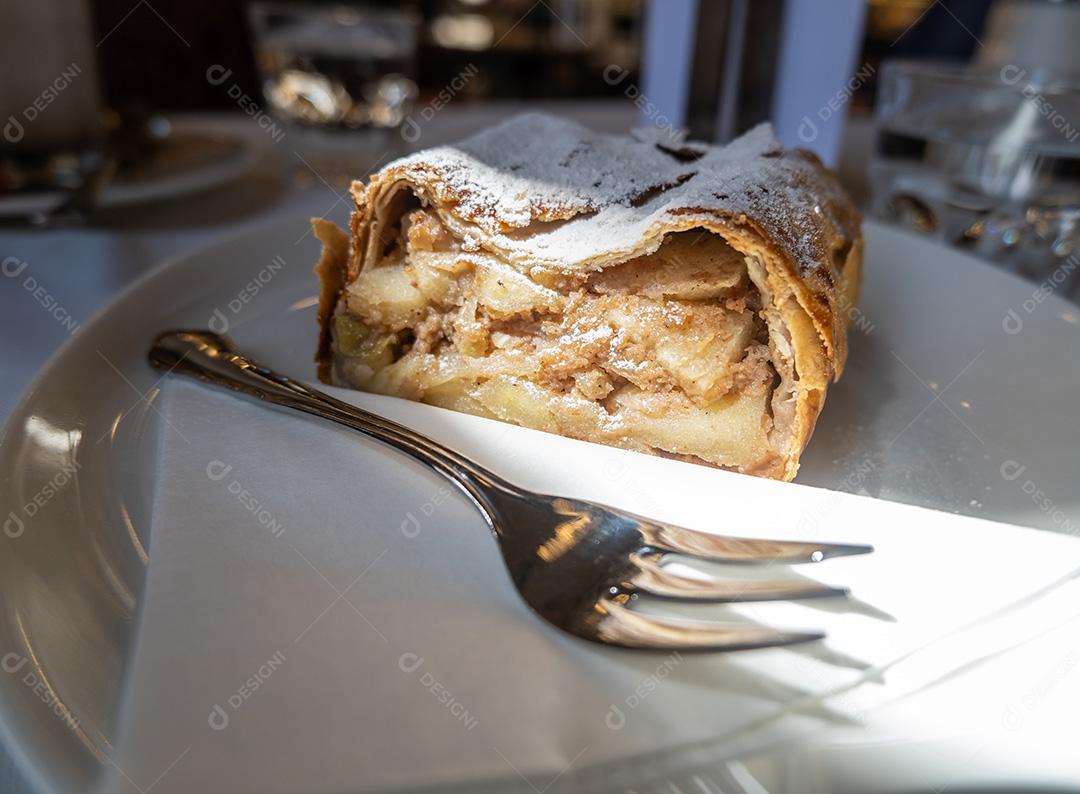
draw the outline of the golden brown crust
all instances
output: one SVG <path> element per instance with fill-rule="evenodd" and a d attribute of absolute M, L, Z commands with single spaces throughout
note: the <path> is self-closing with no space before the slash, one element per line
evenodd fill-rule
<path fill-rule="evenodd" d="M 313 268 L 320 285 L 319 302 L 317 312 L 317 318 L 320 329 L 318 348 L 316 354 L 319 379 L 327 383 L 330 379 L 332 352 L 331 347 L 330 320 L 346 279 L 346 264 L 349 248 L 349 237 L 333 223 L 321 218 L 313 218 L 311 222 L 314 235 L 323 245 L 321 256 Z"/>
<path fill-rule="evenodd" d="M 409 204 L 431 207 L 466 251 L 486 251 L 527 275 L 534 269 L 584 275 L 655 251 L 669 234 L 694 229 L 711 230 L 748 259 L 751 278 L 765 300 L 771 340 L 778 356 L 790 358 L 791 405 L 774 403 L 774 410 L 790 411 L 788 438 L 779 440 L 777 455 L 756 465 L 753 473 L 791 480 L 820 411 L 829 381 L 840 377 L 847 354 L 847 319 L 858 293 L 862 253 L 860 218 L 832 175 L 811 152 L 782 150 L 765 125 L 724 147 L 686 143 L 674 157 L 670 148 L 644 140 L 599 135 L 562 120 L 529 113 L 452 147 L 442 147 L 413 155 L 386 166 L 366 184 L 354 181 L 351 192 L 357 205 L 351 221 L 352 243 L 348 254 L 342 251 L 340 237 L 316 230 L 326 246 L 317 271 L 321 280 L 319 374 L 328 381 L 332 363 L 328 324 L 343 283 L 350 283 L 375 259 Z"/>

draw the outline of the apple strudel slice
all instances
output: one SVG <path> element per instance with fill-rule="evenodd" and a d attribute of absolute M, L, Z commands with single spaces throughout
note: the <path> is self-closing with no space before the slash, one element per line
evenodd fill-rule
<path fill-rule="evenodd" d="M 319 218 L 312 223 L 324 247 L 315 269 L 321 282 L 319 375 L 326 382 L 425 402 L 563 435 L 780 479 L 791 479 L 820 412 L 828 384 L 841 373 L 846 353 L 846 318 L 857 297 L 862 249 L 858 215 L 829 172 L 807 151 L 784 151 L 764 124 L 725 147 L 658 139 L 657 133 L 618 137 L 596 134 L 565 120 L 528 113 L 453 146 L 422 151 L 386 166 L 366 184 L 354 181 L 351 235 Z"/>

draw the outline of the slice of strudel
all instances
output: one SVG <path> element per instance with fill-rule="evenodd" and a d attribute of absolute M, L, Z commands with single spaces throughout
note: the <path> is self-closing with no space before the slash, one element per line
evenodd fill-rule
<path fill-rule="evenodd" d="M 822 407 L 828 383 L 840 375 L 846 356 L 846 320 L 857 298 L 862 250 L 860 218 L 830 172 L 805 150 L 784 151 L 764 124 L 724 147 L 661 138 L 655 131 L 622 138 L 598 134 L 559 118 L 528 113 L 457 144 L 412 154 L 351 187 L 355 205 L 349 235 L 325 220 L 313 221 L 324 250 L 315 268 L 321 283 L 319 375 L 326 382 L 411 399 L 568 436 L 780 479 L 791 479 Z"/>

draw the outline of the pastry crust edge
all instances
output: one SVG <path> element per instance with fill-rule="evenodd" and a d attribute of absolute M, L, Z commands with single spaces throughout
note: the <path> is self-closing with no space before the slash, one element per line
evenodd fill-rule
<path fill-rule="evenodd" d="M 743 255 L 757 257 L 763 265 L 776 306 L 791 338 L 791 348 L 797 379 L 794 413 L 786 448 L 746 472 L 791 481 L 799 469 L 799 460 L 810 439 L 822 409 L 829 382 L 839 379 L 846 362 L 848 317 L 858 295 L 862 277 L 863 241 L 858 231 L 861 218 L 843 195 L 826 183 L 835 178 L 812 153 L 796 149 L 785 156 L 805 160 L 810 176 L 820 183 L 823 202 L 829 203 L 827 216 L 841 218 L 840 228 L 822 218 L 815 226 L 816 250 L 828 252 L 828 258 L 820 257 L 807 272 L 800 272 L 795 252 L 748 215 L 728 212 L 723 207 L 679 208 L 660 216 L 628 253 L 620 251 L 613 261 L 577 264 L 566 271 L 596 270 L 656 251 L 668 234 L 702 227 L 718 234 Z M 357 179 L 349 188 L 355 205 L 350 221 L 351 238 L 333 223 L 320 218 L 312 219 L 313 231 L 324 247 L 314 270 L 320 281 L 318 317 L 320 333 L 316 359 L 320 381 L 332 384 L 333 358 L 330 324 L 343 288 L 355 279 L 369 258 L 377 254 L 375 231 L 397 218 L 377 216 L 391 212 L 391 203 L 401 190 L 409 190 L 425 204 L 434 208 L 456 236 L 467 229 L 474 244 L 495 251 L 526 273 L 531 266 L 553 267 L 551 261 L 531 258 L 518 251 L 511 257 L 476 220 L 453 212 L 465 197 L 452 190 L 437 168 L 414 160 L 391 165 L 374 175 L 367 184 Z M 555 213 L 537 207 L 534 218 L 559 217 L 567 220 L 584 211 Z M 842 251 L 842 263 L 834 254 Z"/>

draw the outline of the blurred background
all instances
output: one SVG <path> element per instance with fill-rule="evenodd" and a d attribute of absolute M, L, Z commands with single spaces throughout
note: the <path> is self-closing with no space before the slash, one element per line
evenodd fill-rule
<path fill-rule="evenodd" d="M 1075 112 L 1080 6 L 1061 0 L 461 0 L 310 2 L 239 0 L 194 4 L 168 0 L 42 0 L 33 4 L 7 3 L 3 32 L 4 88 L 0 215 L 45 226 L 121 205 L 131 208 L 217 187 L 254 164 L 253 147 L 274 143 L 301 185 L 323 181 L 339 187 L 395 155 L 469 132 L 524 105 L 565 106 L 592 125 L 619 132 L 636 123 L 687 129 L 694 138 L 724 141 L 762 121 L 772 120 L 785 144 L 810 147 L 840 171 L 849 189 L 872 215 L 966 247 L 1037 279 L 1074 248 L 1072 163 L 1080 121 Z M 247 121 L 233 135 L 213 125 L 230 119 Z"/>
<path fill-rule="evenodd" d="M 8 226 L 102 223 L 161 217 L 162 204 L 198 193 L 218 192 L 256 167 L 284 178 L 271 189 L 266 183 L 255 201 L 230 196 L 209 215 L 228 221 L 265 210 L 276 191 L 320 187 L 335 189 L 409 150 L 455 139 L 526 106 L 566 113 L 600 129 L 619 132 L 638 124 L 688 130 L 691 137 L 721 142 L 770 119 L 784 144 L 812 148 L 833 167 L 869 215 L 960 246 L 1035 280 L 1047 278 L 1071 255 L 1076 243 L 1076 171 L 1080 4 L 1064 0 L 424 0 L 338 2 L 230 0 L 205 5 L 166 0 L 41 0 L 32 4 L 7 2 L 0 36 L 4 86 L 0 146 L 0 217 Z M 1075 297 L 1077 276 L 1072 268 L 1054 289 Z"/>
<path fill-rule="evenodd" d="M 526 108 L 562 113 L 596 129 L 618 133 L 643 124 L 712 141 L 727 141 L 758 123 L 771 120 L 785 145 L 809 147 L 834 169 L 868 216 L 966 250 L 1074 300 L 1080 293 L 1077 264 L 1080 130 L 1080 4 L 1071 0 L 364 0 L 349 2 L 225 0 L 210 4 L 163 0 L 5 0 L 0 37 L 0 226 L 18 235 L 58 229 L 111 233 L 110 243 L 142 235 L 150 244 L 147 256 L 277 212 L 342 213 L 347 207 L 346 184 L 408 151 L 456 139 Z M 143 260 L 126 266 L 110 289 L 147 265 Z"/>

